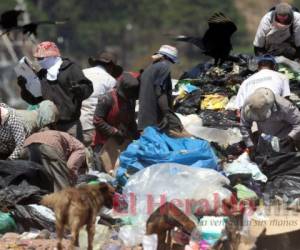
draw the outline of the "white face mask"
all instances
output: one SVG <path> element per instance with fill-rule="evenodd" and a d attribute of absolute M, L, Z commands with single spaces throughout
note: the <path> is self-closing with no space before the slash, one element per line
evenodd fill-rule
<path fill-rule="evenodd" d="M 40 65 L 43 69 L 47 69 L 47 74 L 46 78 L 51 81 L 53 81 L 57 79 L 57 76 L 59 72 L 59 69 L 63 62 L 61 58 L 62 57 L 48 57 L 38 61 Z"/>
<path fill-rule="evenodd" d="M 44 58 L 42 60 L 38 60 L 39 65 L 44 69 L 48 69 L 52 67 L 57 61 L 57 57 L 48 57 Z"/>

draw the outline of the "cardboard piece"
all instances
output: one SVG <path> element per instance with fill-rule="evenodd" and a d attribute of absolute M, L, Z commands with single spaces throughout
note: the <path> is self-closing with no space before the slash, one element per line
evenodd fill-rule
<path fill-rule="evenodd" d="M 273 235 L 281 234 L 295 231 L 300 230 L 300 213 L 293 210 L 289 210 L 282 207 L 278 209 L 277 207 L 266 208 L 265 213 L 266 215 L 260 218 L 253 216 L 251 220 L 249 229 L 252 236 L 258 236 L 265 230 L 264 234 L 268 236 Z"/>
<path fill-rule="evenodd" d="M 27 81 L 26 85 L 25 86 L 26 88 L 33 96 L 38 97 L 42 96 L 41 88 L 41 84 L 39 79 L 34 70 L 32 62 L 26 57 L 23 57 L 19 62 L 14 69 L 18 77 L 19 76 L 23 76 Z"/>

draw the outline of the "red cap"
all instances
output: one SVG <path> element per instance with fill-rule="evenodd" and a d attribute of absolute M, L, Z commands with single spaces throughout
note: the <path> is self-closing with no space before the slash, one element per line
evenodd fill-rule
<path fill-rule="evenodd" d="M 33 55 L 35 56 L 33 57 L 39 58 L 50 57 L 57 56 L 61 56 L 58 48 L 55 43 L 49 41 L 45 41 L 39 44 L 38 44 Z"/>

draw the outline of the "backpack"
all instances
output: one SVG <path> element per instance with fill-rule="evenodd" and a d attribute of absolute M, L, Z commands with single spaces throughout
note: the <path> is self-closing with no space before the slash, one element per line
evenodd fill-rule
<path fill-rule="evenodd" d="M 272 6 L 274 7 L 270 8 L 268 12 L 272 12 L 271 20 L 275 19 L 274 18 L 275 10 L 276 6 Z M 290 28 L 290 32 L 292 36 L 294 32 L 293 29 L 293 18 L 291 24 Z M 294 6 L 291 6 L 293 11 L 294 12 L 298 12 L 298 13 L 300 12 L 298 8 Z"/>

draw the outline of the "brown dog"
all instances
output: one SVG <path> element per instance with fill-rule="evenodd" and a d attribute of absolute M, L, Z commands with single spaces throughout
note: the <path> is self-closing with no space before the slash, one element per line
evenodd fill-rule
<path fill-rule="evenodd" d="M 51 208 L 54 210 L 56 218 L 56 228 L 58 240 L 57 249 L 62 249 L 61 243 L 63 236 L 65 226 L 68 226 L 71 232 L 72 237 L 71 242 L 71 249 L 79 245 L 79 231 L 85 224 L 88 235 L 88 250 L 93 250 L 93 240 L 95 232 L 95 223 L 96 217 L 100 209 L 104 206 L 112 208 L 113 204 L 114 188 L 105 183 L 100 183 L 93 185 L 86 185 L 75 188 L 67 188 L 61 191 L 43 197 L 41 204 Z"/>

